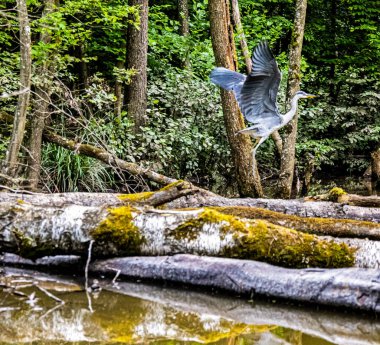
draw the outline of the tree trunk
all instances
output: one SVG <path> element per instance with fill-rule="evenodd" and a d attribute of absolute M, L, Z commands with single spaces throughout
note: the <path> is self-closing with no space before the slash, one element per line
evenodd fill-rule
<path fill-rule="evenodd" d="M 248 46 L 246 40 L 243 28 L 241 21 L 240 12 L 238 2 L 238 0 L 231 0 L 232 12 L 233 24 L 234 22 L 235 29 L 238 36 L 239 41 L 241 48 L 242 53 L 245 61 L 247 73 L 249 75 L 252 69 L 252 62 L 251 58 L 249 54 Z"/>
<path fill-rule="evenodd" d="M 52 65 L 52 53 L 48 53 L 41 66 L 38 67 L 36 73 L 40 80 L 38 84 L 35 88 L 35 96 L 34 113 L 30 125 L 30 129 L 28 166 L 27 170 L 29 186 L 30 190 L 36 190 L 38 186 L 40 178 L 41 164 L 42 136 L 45 125 L 45 121 L 50 117 L 49 108 L 51 91 L 53 63 Z M 58 0 L 45 0 L 45 5 L 43 13 L 43 16 L 48 15 L 55 10 L 58 5 Z M 40 41 L 44 44 L 49 44 L 51 40 L 51 34 L 47 31 L 43 31 L 40 37 Z"/>
<path fill-rule="evenodd" d="M 376 192 L 380 179 L 380 148 L 379 148 L 371 153 L 371 183 L 373 187 L 373 191 L 374 191 L 376 195 Z"/>
<path fill-rule="evenodd" d="M 188 0 L 178 0 L 178 10 L 180 26 L 180 34 L 185 37 L 188 37 L 190 33 L 189 28 L 189 15 Z M 188 69 L 191 67 L 189 57 L 187 53 L 186 56 L 184 60 L 183 61 L 183 68 L 187 68 Z"/>
<path fill-rule="evenodd" d="M 125 95 L 125 103 L 127 106 L 128 115 L 134 119 L 134 123 L 135 133 L 139 132 L 141 127 L 146 123 L 147 93 L 147 58 L 148 36 L 148 0 L 129 0 L 128 5 L 139 7 L 140 21 L 140 26 L 138 30 L 133 25 L 129 25 L 128 29 L 127 46 L 127 59 L 126 63 L 127 69 L 135 69 L 137 73 L 133 76 L 130 84 L 126 86 Z"/>
<path fill-rule="evenodd" d="M 265 261 L 282 266 L 291 267 L 349 267 L 358 259 L 357 254 L 345 244 L 321 239 L 316 236 L 295 231 L 260 220 L 246 220 L 223 214 L 211 209 L 173 210 L 138 209 L 125 206 L 113 208 L 67 205 L 60 207 L 42 207 L 16 201 L 12 203 L 0 203 L 1 216 L 0 221 L 0 251 L 16 253 L 24 257 L 34 258 L 50 255 L 68 254 L 73 255 L 86 255 L 89 240 L 94 240 L 93 257 L 103 257 L 141 255 L 171 255 L 177 253 L 185 253 L 214 256 L 218 256 Z M 374 257 L 373 251 L 368 251 Z"/>
<path fill-rule="evenodd" d="M 289 56 L 289 73 L 287 89 L 287 103 L 289 105 L 292 98 L 299 89 L 300 81 L 300 74 L 301 56 L 304 33 L 305 22 L 306 16 L 307 0 L 297 0 L 296 3 L 295 18 Z M 295 161 L 295 147 L 297 132 L 298 115 L 296 114 L 292 121 L 284 128 L 284 133 L 283 148 L 281 158 L 281 167 L 279 179 L 279 193 L 282 198 L 290 198 L 291 194 L 294 173 Z"/>
<path fill-rule="evenodd" d="M 17 107 L 14 120 L 12 134 L 6 155 L 4 166 L 4 173 L 12 177 L 15 177 L 18 166 L 18 157 L 23 140 L 26 123 L 26 118 L 29 105 L 31 78 L 31 35 L 27 7 L 26 0 L 17 0 L 17 9 L 19 22 L 20 40 L 20 90 L 28 90 L 28 92 L 24 92 L 19 95 Z"/>
<path fill-rule="evenodd" d="M 114 107 L 114 113 L 117 118 L 121 121 L 121 117 L 123 101 L 123 86 L 122 82 L 118 80 L 118 77 L 116 77 L 115 84 L 115 95 L 116 99 Z M 125 65 L 125 61 L 118 60 L 115 66 L 119 69 L 124 69 Z"/>
<path fill-rule="evenodd" d="M 221 90 L 221 97 L 224 117 L 224 121 L 226 126 L 227 136 L 230 146 L 236 172 L 236 177 L 240 195 L 245 196 L 255 195 L 262 196 L 263 194 L 261 183 L 256 164 L 253 160 L 252 153 L 252 145 L 249 137 L 240 135 L 234 135 L 245 126 L 243 117 L 239 110 L 236 100 L 232 92 Z M 210 25 L 212 42 L 216 64 L 232 70 L 236 70 L 236 64 L 234 52 L 234 43 L 230 38 L 230 28 L 229 5 L 227 0 L 209 0 Z M 253 174 L 253 166 L 255 170 L 255 174 Z"/>

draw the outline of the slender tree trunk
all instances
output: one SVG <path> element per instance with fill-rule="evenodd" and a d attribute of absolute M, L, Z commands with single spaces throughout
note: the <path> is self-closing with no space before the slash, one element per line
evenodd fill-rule
<path fill-rule="evenodd" d="M 378 149 L 372 152 L 371 155 L 371 179 L 372 191 L 375 195 L 377 190 L 377 189 L 380 179 L 380 148 L 378 148 Z"/>
<path fill-rule="evenodd" d="M 243 56 L 245 61 L 247 73 L 250 74 L 250 73 L 252 69 L 252 61 L 250 55 L 243 28 L 241 21 L 240 11 L 239 9 L 238 0 L 231 0 L 233 22 L 237 33 Z"/>
<path fill-rule="evenodd" d="M 221 90 L 222 105 L 228 140 L 230 145 L 236 171 L 236 175 L 239 191 L 242 196 L 256 195 L 261 196 L 263 195 L 260 179 L 256 166 L 251 153 L 252 149 L 252 145 L 249 137 L 240 135 L 236 136 L 236 132 L 244 128 L 244 120 L 240 112 L 236 101 L 232 92 Z M 216 64 L 232 70 L 236 70 L 236 64 L 234 52 L 234 43 L 230 38 L 230 21 L 228 0 L 209 0 L 209 6 L 211 35 Z M 256 171 L 255 177 L 253 173 L 253 165 Z"/>
<path fill-rule="evenodd" d="M 115 85 L 115 94 L 116 100 L 114 106 L 114 112 L 120 121 L 121 120 L 121 116 L 123 101 L 123 85 L 121 81 L 120 82 L 116 76 Z M 120 60 L 118 60 L 115 66 L 119 69 L 123 69 L 125 66 L 125 62 Z"/>
<path fill-rule="evenodd" d="M 16 173 L 18 162 L 18 157 L 23 139 L 26 123 L 26 119 L 30 96 L 30 91 L 19 94 L 18 102 L 13 125 L 13 129 L 5 160 L 4 171 L 9 176 L 14 177 Z M 31 37 L 30 28 L 27 9 L 26 0 L 17 0 L 17 9 L 19 22 L 20 36 L 20 90 L 29 90 L 31 83 Z"/>
<path fill-rule="evenodd" d="M 128 2 L 129 6 L 138 6 L 140 15 L 140 26 L 138 30 L 131 24 L 128 29 L 127 46 L 127 69 L 134 69 L 138 72 L 133 76 L 132 81 L 126 88 L 125 97 L 125 102 L 127 106 L 128 115 L 134 118 L 135 132 L 139 132 L 140 128 L 145 124 L 146 120 L 147 94 L 147 57 L 148 35 L 148 0 L 129 0 Z"/>
<path fill-rule="evenodd" d="M 74 52 L 75 56 L 79 59 L 79 61 L 76 68 L 77 68 L 77 72 L 79 77 L 79 85 L 78 89 L 80 90 L 82 89 L 86 89 L 89 87 L 88 74 L 88 68 L 87 64 L 84 59 L 85 57 L 85 48 L 83 43 L 80 43 L 79 45 L 75 47 L 75 51 Z"/>
<path fill-rule="evenodd" d="M 189 15 L 188 0 L 178 0 L 178 10 L 179 14 L 180 30 L 180 34 L 185 37 L 188 37 L 190 33 L 189 28 Z M 183 67 L 186 68 L 190 68 L 190 62 L 189 58 L 188 53 L 183 62 Z"/>
<path fill-rule="evenodd" d="M 287 90 L 287 103 L 289 104 L 295 93 L 299 90 L 300 80 L 300 72 L 301 56 L 304 33 L 305 22 L 306 16 L 307 0 L 296 0 L 296 8 L 293 32 L 289 56 L 289 74 Z M 298 115 L 296 114 L 293 120 L 285 127 L 284 132 L 283 148 L 281 158 L 281 167 L 279 181 L 279 193 L 282 198 L 290 198 L 294 174 L 295 158 L 295 147 L 297 132 Z"/>
<path fill-rule="evenodd" d="M 49 109 L 51 89 L 53 64 L 50 58 L 51 57 L 51 53 L 46 55 L 46 57 L 42 65 L 38 67 L 37 74 L 41 81 L 36 86 L 36 94 L 34 115 L 31 120 L 31 127 L 29 146 L 28 169 L 28 174 L 29 188 L 33 190 L 37 189 L 40 178 L 41 165 L 42 135 L 45 125 L 46 119 L 50 116 Z M 58 4 L 58 0 L 45 0 L 45 6 L 43 15 L 47 15 L 55 10 Z M 49 44 L 51 40 L 51 34 L 47 31 L 43 31 L 41 34 L 40 41 L 44 44 Z"/>

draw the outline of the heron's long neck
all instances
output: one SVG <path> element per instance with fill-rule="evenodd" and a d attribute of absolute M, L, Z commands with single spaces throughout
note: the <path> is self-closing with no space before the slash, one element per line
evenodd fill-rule
<path fill-rule="evenodd" d="M 284 125 L 291 121 L 292 119 L 295 115 L 297 110 L 298 100 L 299 98 L 296 96 L 295 95 L 292 99 L 291 104 L 291 108 L 287 113 L 283 115 L 284 122 L 283 123 Z"/>

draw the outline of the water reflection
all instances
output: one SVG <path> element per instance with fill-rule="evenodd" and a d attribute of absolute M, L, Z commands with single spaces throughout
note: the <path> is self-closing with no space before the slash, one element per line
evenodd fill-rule
<path fill-rule="evenodd" d="M 380 344 L 380 323 L 373 319 L 344 314 L 311 310 L 255 301 L 251 303 L 233 298 L 225 298 L 207 295 L 201 293 L 156 287 L 148 285 L 129 283 L 121 283 L 111 291 L 102 290 L 98 295 L 92 297 L 92 307 L 95 312 L 90 312 L 86 295 L 75 282 L 39 274 L 33 276 L 33 280 L 38 280 L 39 284 L 64 301 L 63 305 L 52 299 L 34 286 L 27 286 L 26 282 L 32 278 L 26 271 L 10 270 L 0 280 L 1 285 L 22 284 L 26 286 L 20 290 L 28 296 L 34 294 L 34 306 L 26 302 L 31 298 L 15 295 L 12 289 L 0 289 L 0 344 L 16 344 L 32 342 L 36 344 L 79 344 L 87 342 L 94 342 L 98 344 L 182 344 L 265 345 L 315 345 L 338 344 L 346 345 L 361 344 Z"/>

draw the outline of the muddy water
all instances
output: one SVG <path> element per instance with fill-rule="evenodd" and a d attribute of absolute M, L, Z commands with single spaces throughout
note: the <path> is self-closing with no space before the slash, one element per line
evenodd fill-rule
<path fill-rule="evenodd" d="M 380 344 L 380 321 L 373 317 L 297 307 L 271 302 L 249 301 L 233 298 L 214 296 L 186 290 L 179 290 L 134 283 L 119 283 L 115 286 L 101 281 L 103 289 L 98 293 L 85 294 L 82 286 L 75 281 L 60 277 L 6 268 L 0 276 L 0 344 L 84 344 L 90 342 L 96 344 L 179 344 L 270 345 L 319 345 L 334 344 L 351 345 Z"/>

